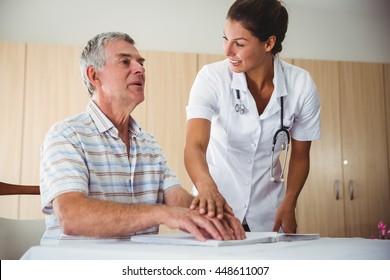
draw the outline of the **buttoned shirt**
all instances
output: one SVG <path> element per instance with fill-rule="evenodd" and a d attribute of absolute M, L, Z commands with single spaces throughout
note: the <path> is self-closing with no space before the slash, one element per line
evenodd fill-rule
<path fill-rule="evenodd" d="M 284 110 L 283 125 L 287 127 L 292 138 L 301 141 L 312 141 L 320 138 L 320 102 L 316 87 L 309 73 L 303 69 L 274 58 L 274 90 L 264 112 L 259 116 L 256 103 L 248 88 L 245 73 L 236 73 L 231 71 L 228 60 L 217 62 L 203 67 L 199 72 L 192 87 L 187 108 L 187 119 L 202 118 L 211 121 L 210 139 L 206 154 L 209 170 L 221 193 L 233 209 L 234 213 L 241 221 L 245 219 L 252 231 L 272 231 L 276 212 L 285 195 L 283 183 L 271 182 L 271 166 L 275 165 L 274 174 L 280 175 L 281 167 L 278 157 L 280 149 L 275 151 L 274 161 L 271 165 L 272 138 L 281 125 L 280 112 L 280 96 L 284 97 Z M 237 90 L 244 107 L 244 113 L 236 112 L 235 107 L 239 102 L 237 95 Z"/>
<path fill-rule="evenodd" d="M 42 239 L 42 244 L 57 244 L 67 240 L 97 240 L 93 238 L 65 235 L 60 228 L 58 221 L 53 212 L 52 202 L 57 196 L 69 192 L 80 192 L 94 199 L 113 201 L 126 204 L 137 204 L 141 203 L 154 204 L 163 204 L 163 193 L 170 188 L 180 184 L 175 174 L 166 164 L 166 158 L 155 138 L 147 132 L 143 132 L 135 120 L 131 118 L 129 130 L 130 144 L 130 150 L 128 154 L 126 146 L 120 138 L 117 129 L 92 100 L 90 101 L 85 112 L 73 117 L 55 124 L 47 134 L 41 150 L 41 161 L 40 178 L 42 209 L 46 216 L 47 229 Z M 157 233 L 158 227 L 156 226 L 137 233 Z M 129 239 L 131 235 L 117 238 L 121 240 Z M 87 215 L 81 211 L 80 215 Z M 109 239 L 104 239 L 100 241 L 109 241 Z"/>

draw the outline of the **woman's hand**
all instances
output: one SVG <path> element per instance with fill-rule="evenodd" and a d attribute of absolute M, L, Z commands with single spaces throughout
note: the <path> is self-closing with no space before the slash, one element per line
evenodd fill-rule
<path fill-rule="evenodd" d="M 224 214 L 226 213 L 234 216 L 233 210 L 228 204 L 224 198 L 219 192 L 218 190 L 206 190 L 199 193 L 193 200 L 189 208 L 193 210 L 199 207 L 199 214 L 206 214 L 210 217 L 216 217 L 220 220 L 224 218 Z"/>
<path fill-rule="evenodd" d="M 296 233 L 297 228 L 297 224 L 295 216 L 295 208 L 294 208 L 290 206 L 286 206 L 286 203 L 282 203 L 280 207 L 278 208 L 275 219 L 273 231 L 274 231 L 278 232 L 281 227 L 284 233 Z"/>

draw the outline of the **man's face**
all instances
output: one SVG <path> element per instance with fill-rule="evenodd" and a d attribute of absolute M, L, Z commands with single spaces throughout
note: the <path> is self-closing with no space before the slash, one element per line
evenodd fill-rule
<path fill-rule="evenodd" d="M 96 71 L 96 76 L 99 80 L 99 87 L 98 91 L 102 93 L 106 102 L 120 104 L 124 106 L 129 105 L 139 105 L 144 99 L 145 75 L 145 71 L 143 64 L 145 60 L 134 46 L 134 45 L 122 40 L 116 40 L 109 42 L 106 46 L 106 61 L 105 65 L 101 71 Z"/>

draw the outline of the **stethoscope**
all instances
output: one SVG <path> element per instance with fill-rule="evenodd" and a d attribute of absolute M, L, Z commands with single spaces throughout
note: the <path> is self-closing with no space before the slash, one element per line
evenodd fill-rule
<path fill-rule="evenodd" d="M 237 88 L 236 91 L 237 102 L 235 106 L 235 111 L 241 114 L 241 115 L 244 114 L 245 108 L 245 107 L 240 97 L 240 92 Z"/>
<path fill-rule="evenodd" d="M 271 166 L 271 182 L 284 182 L 284 172 L 287 160 L 287 156 L 289 148 L 290 139 L 290 135 L 288 129 L 289 127 L 284 126 L 283 122 L 284 116 L 284 96 L 281 96 L 280 99 L 281 110 L 280 111 L 280 127 L 275 133 L 273 137 L 272 145 Z M 273 173 L 273 167 L 275 147 L 277 143 L 277 139 L 280 137 L 284 137 L 284 140 L 281 145 L 281 150 L 285 150 L 285 156 L 283 165 L 280 177 L 276 178 Z M 235 111 L 240 114 L 243 115 L 245 111 L 245 106 L 241 99 L 240 92 L 237 88 L 236 93 L 237 102 L 235 105 Z"/>

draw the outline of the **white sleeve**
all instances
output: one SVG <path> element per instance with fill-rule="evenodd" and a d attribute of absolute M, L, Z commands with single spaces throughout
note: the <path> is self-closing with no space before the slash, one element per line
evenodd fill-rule
<path fill-rule="evenodd" d="M 314 82 L 309 75 L 309 79 L 305 82 L 309 85 L 303 97 L 303 102 L 299 113 L 297 117 L 295 118 L 293 126 L 290 132 L 292 137 L 297 140 L 302 141 L 309 141 L 318 140 L 320 137 L 320 99 Z"/>
<path fill-rule="evenodd" d="M 186 108 L 187 120 L 195 118 L 201 118 L 211 120 L 213 116 L 218 110 L 219 96 L 218 83 L 215 78 L 215 75 L 209 70 L 208 66 L 204 66 L 197 75 L 190 92 L 189 102 Z"/>

